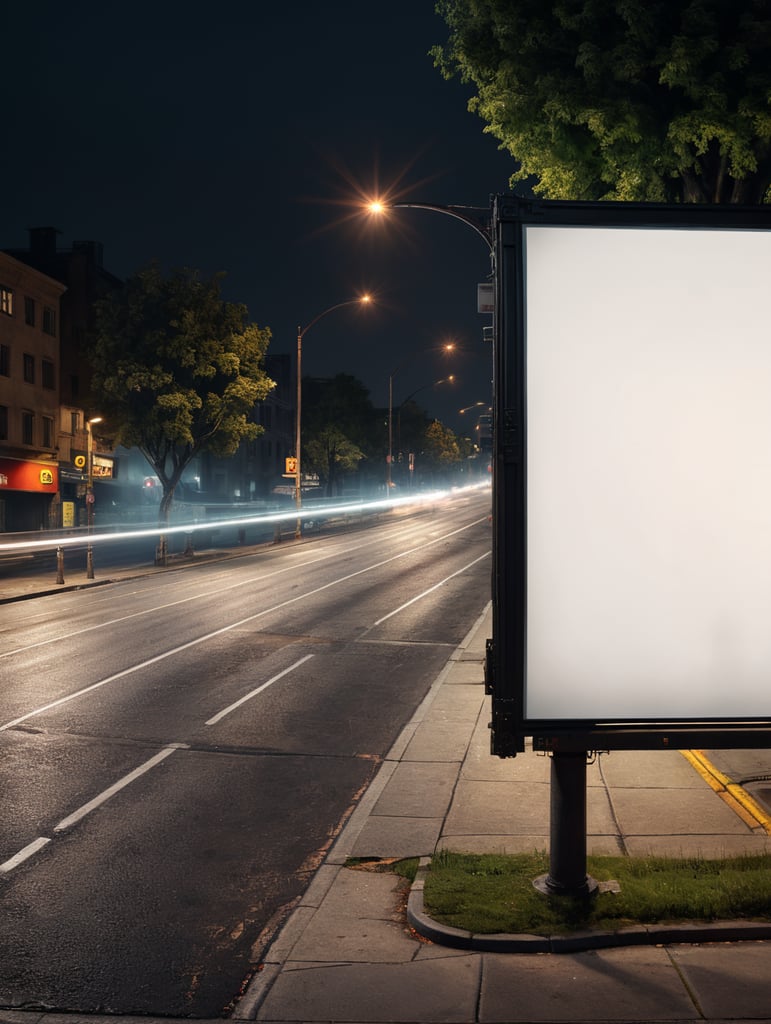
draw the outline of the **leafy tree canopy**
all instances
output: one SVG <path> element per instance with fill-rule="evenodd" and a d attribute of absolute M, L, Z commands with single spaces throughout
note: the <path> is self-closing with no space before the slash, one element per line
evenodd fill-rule
<path fill-rule="evenodd" d="M 329 425 L 315 432 L 305 448 L 305 460 L 312 470 L 317 472 L 324 486 L 325 496 L 330 497 L 342 492 L 342 480 L 345 475 L 356 471 L 365 455 L 341 430 L 333 425 Z"/>
<path fill-rule="evenodd" d="M 315 433 L 333 425 L 356 444 L 369 452 L 373 437 L 374 413 L 368 390 L 361 381 L 349 374 L 339 374 L 332 378 L 303 378 L 303 431 L 309 438 Z"/>
<path fill-rule="evenodd" d="M 377 431 L 376 414 L 365 386 L 355 376 L 340 374 L 331 379 L 303 378 L 303 440 L 304 466 L 318 473 L 328 497 L 341 492 L 344 475 L 357 470 L 361 461 L 375 454 L 374 442 Z"/>
<path fill-rule="evenodd" d="M 529 181 L 536 193 L 555 199 L 758 203 L 771 200 L 771 0 L 438 0 L 436 7 L 451 31 L 447 43 L 431 51 L 445 77 L 457 76 L 477 89 L 469 104 L 520 165 L 510 183 Z"/>
<path fill-rule="evenodd" d="M 208 451 L 217 456 L 232 456 L 242 439 L 254 439 L 263 430 L 250 419 L 255 403 L 265 398 L 275 385 L 262 368 L 271 332 L 248 322 L 246 306 L 224 302 L 220 295 L 220 275 L 202 281 L 196 271 L 184 269 L 165 277 L 154 263 L 128 279 L 123 287 L 95 304 L 95 328 L 89 343 L 89 357 L 93 369 L 92 386 L 100 410 L 116 442 L 141 450 L 162 483 L 161 519 L 167 519 L 175 488 L 186 466 L 199 452 Z"/>
<path fill-rule="evenodd" d="M 426 429 L 424 439 L 424 456 L 429 464 L 437 468 L 446 469 L 461 461 L 460 447 L 454 433 L 438 420 L 434 420 Z"/>

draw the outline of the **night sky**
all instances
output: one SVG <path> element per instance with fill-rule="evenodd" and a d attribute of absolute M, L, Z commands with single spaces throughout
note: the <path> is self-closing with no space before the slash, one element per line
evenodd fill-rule
<path fill-rule="evenodd" d="M 206 275 L 224 270 L 224 297 L 247 305 L 251 320 L 272 330 L 271 352 L 295 352 L 297 325 L 305 326 L 326 309 L 368 290 L 377 296 L 376 308 L 336 310 L 308 330 L 303 347 L 303 373 L 320 376 L 348 373 L 363 381 L 376 405 L 387 405 L 389 375 L 394 369 L 394 406 L 419 387 L 418 402 L 458 433 L 470 425 L 457 409 L 490 398 L 490 352 L 480 338 L 490 318 L 476 313 L 476 284 L 489 278 L 487 247 L 468 227 L 447 217 L 415 209 L 392 212 L 386 224 L 357 213 L 357 204 L 378 191 L 398 200 L 488 207 L 490 194 L 505 191 L 514 163 L 467 108 L 468 87 L 442 79 L 427 51 L 448 33 L 431 0 L 274 4 L 228 0 L 205 4 L 170 0 L 124 5 L 46 0 L 12 6 L 4 14 L 2 67 L 4 155 L 0 163 L 3 203 L 0 248 L 26 247 L 28 227 L 51 225 L 60 230 L 60 248 L 86 238 L 103 242 L 105 267 L 122 278 L 155 258 L 166 268 L 196 267 Z M 462 347 L 451 359 L 429 350 L 452 339 Z M 451 372 L 456 384 L 422 388 Z"/>

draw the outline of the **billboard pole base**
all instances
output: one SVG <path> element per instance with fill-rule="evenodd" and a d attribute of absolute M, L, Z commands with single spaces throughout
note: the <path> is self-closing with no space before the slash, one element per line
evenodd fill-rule
<path fill-rule="evenodd" d="M 561 895 L 580 898 L 594 896 L 598 890 L 598 883 L 586 873 L 586 752 L 554 752 L 551 759 L 550 802 L 550 854 L 549 873 L 534 880 L 533 887 L 548 895 Z"/>

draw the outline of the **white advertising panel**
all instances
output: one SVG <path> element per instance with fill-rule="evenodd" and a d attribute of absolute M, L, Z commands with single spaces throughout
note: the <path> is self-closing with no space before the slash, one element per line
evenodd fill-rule
<path fill-rule="evenodd" d="M 525 720 L 621 721 L 768 718 L 771 714 L 771 231 L 546 225 L 524 228 L 527 458 L 527 520 Z"/>

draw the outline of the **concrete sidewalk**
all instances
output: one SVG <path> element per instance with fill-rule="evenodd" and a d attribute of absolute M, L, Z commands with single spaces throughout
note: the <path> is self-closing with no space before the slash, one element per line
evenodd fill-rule
<path fill-rule="evenodd" d="M 262 964 L 232 1017 L 270 1022 L 536 1022 L 771 1020 L 771 943 L 769 926 L 714 926 L 706 931 L 692 927 L 633 936 L 622 946 L 611 936 L 608 947 L 557 953 L 508 953 L 507 936 L 487 940 L 486 951 L 455 947 L 474 938 L 438 927 L 432 942 L 416 934 L 408 922 L 406 883 L 391 874 L 345 867 L 349 858 L 427 857 L 443 847 L 470 852 L 515 852 L 549 848 L 549 760 L 530 752 L 508 761 L 489 755 L 489 699 L 483 693 L 482 662 L 490 625 L 489 609 L 457 650 L 391 752 L 299 904 L 268 947 Z M 771 851 L 765 820 L 756 820 L 740 804 L 722 799 L 681 752 L 616 752 L 602 757 L 588 769 L 588 853 L 604 854 L 719 855 Z M 409 898 L 414 920 L 420 924 L 421 896 L 418 883 Z"/>

